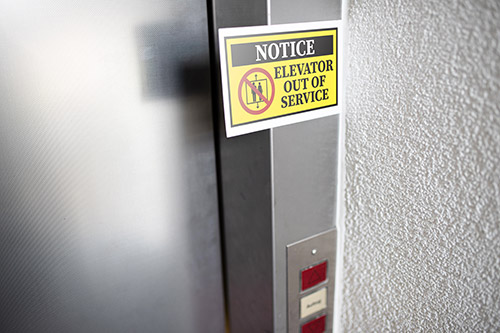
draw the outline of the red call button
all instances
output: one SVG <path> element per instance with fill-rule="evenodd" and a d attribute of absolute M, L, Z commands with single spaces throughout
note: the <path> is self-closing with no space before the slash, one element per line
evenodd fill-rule
<path fill-rule="evenodd" d="M 323 262 L 302 271 L 301 274 L 301 290 L 303 291 L 312 287 L 326 280 L 327 278 L 327 261 Z"/>
<path fill-rule="evenodd" d="M 326 323 L 326 315 L 324 315 L 311 321 L 307 323 L 302 326 L 301 333 L 322 333 L 325 331 Z"/>

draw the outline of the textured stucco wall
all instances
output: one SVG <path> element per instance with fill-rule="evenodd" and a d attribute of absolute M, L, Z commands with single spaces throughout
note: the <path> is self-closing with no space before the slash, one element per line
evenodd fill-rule
<path fill-rule="evenodd" d="M 349 5 L 349 21 L 347 75 L 346 156 L 346 225 L 344 267 L 344 289 L 342 323 L 345 332 L 500 332 L 500 15 L 500 0 L 416 1 L 352 0 Z"/>

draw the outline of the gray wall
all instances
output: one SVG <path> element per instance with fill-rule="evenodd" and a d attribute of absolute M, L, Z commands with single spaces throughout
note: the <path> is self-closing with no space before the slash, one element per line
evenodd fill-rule
<path fill-rule="evenodd" d="M 347 70 L 346 195 L 343 326 L 345 332 L 428 332 L 433 331 L 476 332 L 500 330 L 500 70 L 500 1 L 404 1 L 360 0 L 350 2 Z"/>

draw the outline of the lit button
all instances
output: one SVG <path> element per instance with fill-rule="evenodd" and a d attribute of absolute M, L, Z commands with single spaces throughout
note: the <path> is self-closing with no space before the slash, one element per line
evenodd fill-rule
<path fill-rule="evenodd" d="M 301 272 L 301 290 L 303 291 L 323 282 L 327 279 L 327 261 L 322 262 L 316 265 L 306 269 Z"/>
<path fill-rule="evenodd" d="M 300 319 L 304 318 L 326 308 L 327 306 L 327 288 L 323 288 L 315 292 L 300 299 Z"/>
<path fill-rule="evenodd" d="M 301 333 L 322 333 L 325 331 L 326 325 L 326 315 L 324 315 L 311 321 L 307 323 L 302 326 Z"/>

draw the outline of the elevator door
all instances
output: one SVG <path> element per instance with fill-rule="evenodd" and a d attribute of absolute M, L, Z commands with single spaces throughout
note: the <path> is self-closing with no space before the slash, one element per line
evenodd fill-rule
<path fill-rule="evenodd" d="M 0 2 L 0 332 L 224 332 L 224 319 L 213 136 L 210 104 L 208 43 L 206 2 L 199 0 L 136 0 L 118 1 L 19 0 Z"/>

